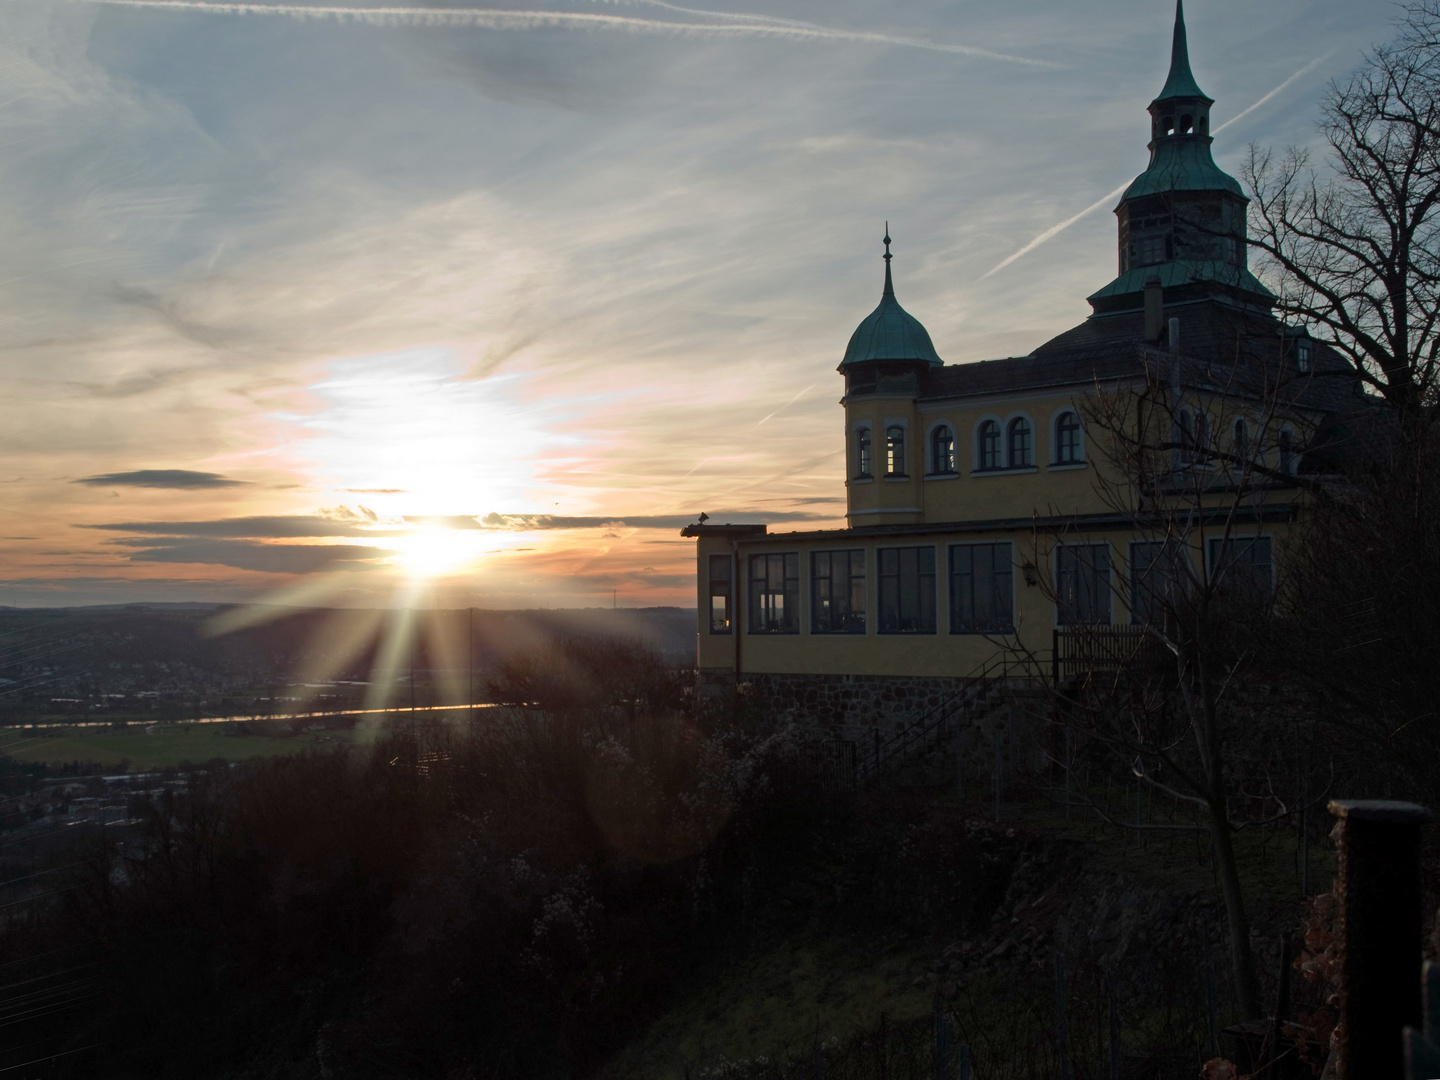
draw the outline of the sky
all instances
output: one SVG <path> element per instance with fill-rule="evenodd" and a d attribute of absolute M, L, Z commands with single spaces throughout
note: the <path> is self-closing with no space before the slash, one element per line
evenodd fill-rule
<path fill-rule="evenodd" d="M 1084 298 L 1114 276 L 1116 192 L 1146 165 L 1147 103 L 1165 81 L 1173 11 L 1170 0 L 710 0 L 704 9 L 656 0 L 502 0 L 498 3 L 276 4 L 154 0 L 0 0 L 0 606 L 169 601 L 519 607 L 694 605 L 693 545 L 677 532 L 696 516 L 771 523 L 771 531 L 843 525 L 842 355 L 851 331 L 880 299 L 882 232 L 889 221 L 897 294 L 950 364 L 1024 353 L 1088 315 Z M 1235 175 L 1248 145 L 1314 145 L 1320 96 L 1388 34 L 1395 8 L 1379 0 L 1191 0 L 1186 13 L 1193 70 L 1212 98 L 1216 161 Z"/>

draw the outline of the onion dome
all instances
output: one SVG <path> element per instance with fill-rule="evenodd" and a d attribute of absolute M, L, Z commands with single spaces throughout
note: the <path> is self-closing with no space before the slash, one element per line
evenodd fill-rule
<path fill-rule="evenodd" d="M 853 333 L 840 366 L 841 369 L 866 361 L 903 361 L 920 362 L 935 366 L 943 366 L 923 325 L 899 305 L 894 293 L 890 264 L 891 257 L 888 223 L 884 240 L 885 279 L 881 301 L 875 310 L 865 318 Z"/>

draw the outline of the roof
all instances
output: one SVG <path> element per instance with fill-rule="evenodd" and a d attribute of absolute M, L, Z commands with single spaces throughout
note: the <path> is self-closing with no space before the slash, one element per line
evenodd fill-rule
<path fill-rule="evenodd" d="M 1223 191 L 1245 199 L 1241 184 L 1216 165 L 1211 153 L 1209 136 L 1193 134 L 1165 136 L 1154 141 L 1150 164 L 1125 190 L 1121 202 L 1151 195 L 1172 192 Z"/>
<path fill-rule="evenodd" d="M 881 301 L 875 310 L 863 320 L 851 336 L 840 368 L 866 361 L 921 361 L 936 367 L 943 365 L 923 325 L 900 306 L 894 294 L 890 268 L 889 239 L 887 234 L 885 281 Z"/>
<path fill-rule="evenodd" d="M 1175 260 L 1170 262 L 1133 268 L 1117 277 L 1104 287 L 1087 298 L 1092 304 L 1097 300 L 1139 293 L 1143 295 L 1146 282 L 1152 276 L 1159 278 L 1162 287 L 1169 290 L 1188 285 L 1215 282 L 1246 292 L 1255 294 L 1273 303 L 1275 295 L 1247 269 L 1219 260 Z"/>
<path fill-rule="evenodd" d="M 1261 400 L 1278 396 L 1285 407 L 1318 414 L 1319 423 L 1306 453 L 1316 452 L 1316 463 L 1331 467 L 1384 453 L 1394 421 L 1388 408 L 1365 395 L 1352 366 L 1341 356 L 1317 341 L 1310 371 L 1302 373 L 1283 351 L 1284 343 L 1301 335 L 1270 314 L 1213 299 L 1165 305 L 1164 316 L 1179 319 L 1179 349 L 1144 341 L 1144 313 L 1135 311 L 1093 317 L 1048 341 L 1027 356 L 948 366 L 928 372 L 921 383 L 922 400 L 1086 387 L 1134 379 L 1167 379 L 1178 360 L 1180 384 L 1203 393 Z"/>
<path fill-rule="evenodd" d="M 1183 15 L 1183 0 L 1177 0 L 1175 23 L 1173 32 L 1171 63 L 1167 79 L 1156 101 L 1182 97 L 1201 98 L 1211 101 L 1198 86 L 1190 68 L 1186 32 Z"/>

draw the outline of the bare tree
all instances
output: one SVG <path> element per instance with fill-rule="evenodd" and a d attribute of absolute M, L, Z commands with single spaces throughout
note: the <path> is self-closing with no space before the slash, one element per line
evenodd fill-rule
<path fill-rule="evenodd" d="M 1132 538 L 1118 567 L 1110 567 L 1113 548 L 1067 532 L 1037 534 L 1034 564 L 1044 568 L 1042 584 L 1059 611 L 1057 713 L 1070 733 L 1080 736 L 1088 757 L 1133 776 L 1138 794 L 1146 790 L 1180 810 L 1167 821 L 1126 818 L 1089 785 L 1066 780 L 1066 798 L 1120 827 L 1148 832 L 1191 831 L 1208 836 L 1224 901 L 1238 1004 L 1247 1019 L 1261 1015 L 1259 986 L 1235 844 L 1236 832 L 1293 815 L 1299 807 L 1290 747 L 1278 747 L 1268 733 L 1238 731 L 1248 721 L 1234 709 L 1235 688 L 1255 653 L 1272 610 L 1278 546 L 1300 488 L 1297 451 L 1315 419 L 1299 406 L 1282 379 L 1285 342 L 1266 335 L 1237 345 L 1235 362 L 1224 367 L 1149 349 L 1143 376 L 1089 395 L 1079 403 L 1096 463 L 1095 491 Z M 1078 771 L 1075 757 L 1069 751 L 1055 760 L 1068 774 Z M 1129 611 L 1131 626 L 1112 626 L 1119 611 Z"/>
<path fill-rule="evenodd" d="M 1395 406 L 1407 435 L 1423 429 L 1435 399 L 1440 343 L 1440 75 L 1440 0 L 1422 0 L 1405 7 L 1395 42 L 1372 49 L 1361 68 L 1344 81 L 1330 84 L 1319 129 L 1329 149 L 1327 169 L 1314 168 L 1307 150 L 1292 148 L 1282 156 L 1252 145 L 1244 177 L 1251 199 L 1251 246 L 1259 251 L 1258 271 L 1279 289 L 1281 313 L 1306 324 L 1312 334 L 1346 358 L 1368 386 Z"/>

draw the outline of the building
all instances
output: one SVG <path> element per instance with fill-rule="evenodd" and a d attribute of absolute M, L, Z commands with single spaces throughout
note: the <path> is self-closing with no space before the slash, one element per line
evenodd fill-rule
<path fill-rule="evenodd" d="M 1085 321 L 1023 356 L 953 365 L 943 363 L 923 325 L 897 302 L 886 235 L 881 303 L 853 332 L 838 369 L 845 381 L 847 529 L 771 534 L 763 524 L 698 524 L 682 531 L 697 540 L 698 664 L 703 688 L 740 681 L 825 719 L 847 738 L 908 721 L 966 679 L 1057 679 L 1084 649 L 1115 650 L 1164 628 L 1164 597 L 1186 578 L 1271 591 L 1287 534 L 1304 509 L 1304 489 L 1353 453 L 1364 418 L 1377 410 L 1342 359 L 1273 315 L 1276 298 L 1247 268 L 1246 196 L 1212 158 L 1208 98 L 1191 73 L 1182 11 L 1178 3 L 1168 78 L 1150 107 L 1150 162 L 1118 203 L 1118 276 L 1088 298 L 1094 312 Z"/>

